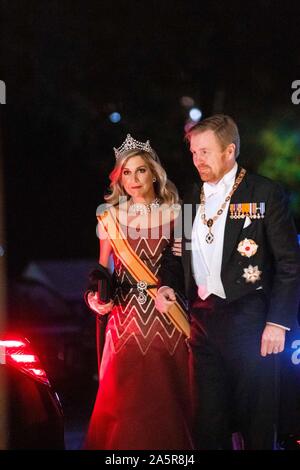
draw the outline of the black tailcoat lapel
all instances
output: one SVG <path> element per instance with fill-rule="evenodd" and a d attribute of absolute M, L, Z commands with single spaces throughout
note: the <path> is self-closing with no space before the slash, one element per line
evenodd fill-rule
<path fill-rule="evenodd" d="M 228 212 L 225 227 L 224 239 L 223 250 L 222 267 L 222 271 L 225 269 L 226 265 L 229 260 L 233 250 L 236 246 L 237 241 L 244 224 L 245 219 L 230 219 L 230 209 Z M 247 181 L 247 172 L 242 181 L 237 189 L 231 198 L 229 204 L 234 203 L 238 203 L 251 202 L 252 194 L 251 189 Z M 239 173 L 241 168 L 239 167 L 237 172 L 237 176 Z"/>

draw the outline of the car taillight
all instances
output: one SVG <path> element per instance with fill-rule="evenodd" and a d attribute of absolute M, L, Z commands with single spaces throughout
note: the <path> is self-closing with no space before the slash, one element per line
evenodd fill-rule
<path fill-rule="evenodd" d="M 32 350 L 30 343 L 27 339 L 20 339 L 6 338 L 0 340 L 0 363 L 10 365 L 24 373 L 45 384 L 50 386 L 50 384 L 45 371 L 42 367 L 40 361 L 38 357 Z"/>

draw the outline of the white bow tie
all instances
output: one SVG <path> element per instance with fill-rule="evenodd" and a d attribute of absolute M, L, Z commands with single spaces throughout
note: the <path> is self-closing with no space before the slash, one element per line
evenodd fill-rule
<path fill-rule="evenodd" d="M 208 183 L 204 183 L 203 185 L 204 193 L 206 198 L 210 197 L 210 196 L 218 193 L 223 190 L 223 185 L 209 185 Z"/>

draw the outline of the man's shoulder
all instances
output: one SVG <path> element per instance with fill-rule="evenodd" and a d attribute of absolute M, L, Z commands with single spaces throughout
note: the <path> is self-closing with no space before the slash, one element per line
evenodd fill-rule
<path fill-rule="evenodd" d="M 247 185 L 251 188 L 260 193 L 268 195 L 271 192 L 278 191 L 285 192 L 283 185 L 279 182 L 271 179 L 267 177 L 251 171 L 247 171 L 245 179 Z M 182 202 L 186 204 L 187 203 L 193 203 L 198 200 L 202 184 L 201 180 L 197 181 L 193 181 L 184 189 L 183 193 Z"/>
<path fill-rule="evenodd" d="M 271 179 L 267 177 L 254 172 L 247 171 L 246 178 L 247 183 L 249 186 L 253 186 L 255 189 L 259 189 L 264 192 L 269 193 L 271 190 L 272 192 L 277 190 L 281 191 L 284 189 L 282 184 L 279 182 Z"/>

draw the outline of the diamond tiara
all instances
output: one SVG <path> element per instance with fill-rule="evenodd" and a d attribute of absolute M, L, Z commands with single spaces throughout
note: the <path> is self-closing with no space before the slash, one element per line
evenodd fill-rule
<path fill-rule="evenodd" d="M 129 134 L 127 134 L 127 136 L 125 140 L 119 148 L 113 148 L 115 155 L 117 161 L 122 155 L 128 151 L 133 150 L 144 150 L 150 153 L 154 160 L 158 160 L 155 151 L 151 148 L 149 140 L 148 139 L 145 143 L 136 140 Z"/>

